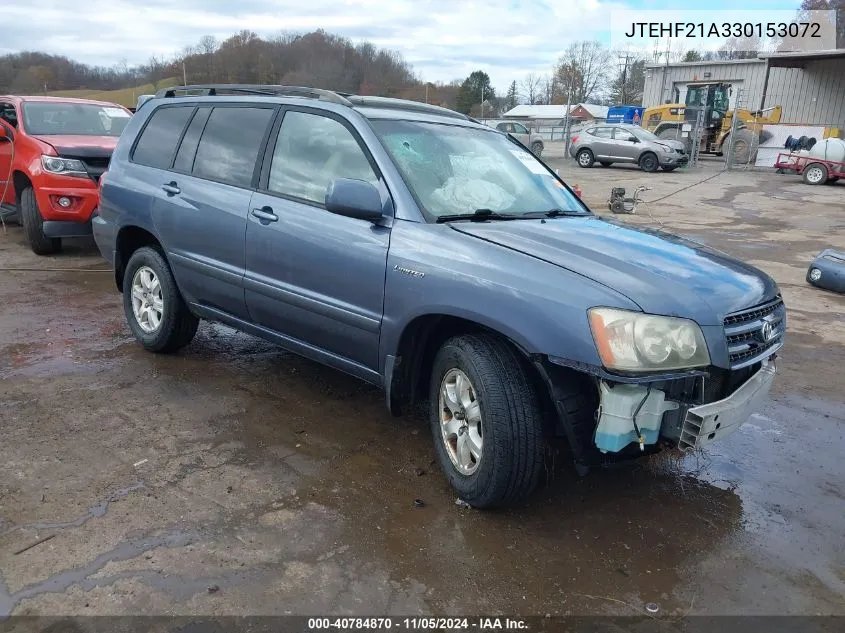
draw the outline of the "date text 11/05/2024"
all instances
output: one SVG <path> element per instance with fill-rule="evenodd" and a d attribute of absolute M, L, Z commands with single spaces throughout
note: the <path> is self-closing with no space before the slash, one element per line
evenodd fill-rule
<path fill-rule="evenodd" d="M 776 37 L 807 38 L 822 39 L 821 23 L 815 22 L 725 22 L 721 23 L 693 22 L 631 22 L 629 28 L 625 29 L 624 36 L 628 38 L 659 38 L 663 37 L 704 39 L 711 38 L 745 37 L 772 38 Z"/>
<path fill-rule="evenodd" d="M 529 628 L 526 621 L 518 618 L 494 617 L 476 617 L 472 618 L 462 617 L 449 618 L 424 616 L 420 617 L 399 618 L 375 617 L 339 617 L 309 618 L 307 625 L 309 631 L 326 630 L 354 631 L 365 630 L 432 630 L 436 631 L 445 630 L 453 631 L 462 630 L 523 630 Z"/>

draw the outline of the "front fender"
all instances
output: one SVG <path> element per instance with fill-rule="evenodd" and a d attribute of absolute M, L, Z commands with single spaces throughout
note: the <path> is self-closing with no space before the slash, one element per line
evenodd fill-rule
<path fill-rule="evenodd" d="M 428 315 L 445 315 L 472 321 L 506 336 L 527 353 L 550 355 L 576 362 L 596 365 L 600 362 L 588 323 L 587 309 L 599 305 L 638 310 L 638 306 L 620 293 L 575 273 L 516 251 L 457 232 L 448 226 L 399 221 L 394 224 L 385 280 L 384 316 L 380 346 L 380 358 L 397 355 L 403 331 L 417 318 Z"/>

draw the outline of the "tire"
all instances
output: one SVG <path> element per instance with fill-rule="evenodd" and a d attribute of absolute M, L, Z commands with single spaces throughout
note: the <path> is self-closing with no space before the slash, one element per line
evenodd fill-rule
<path fill-rule="evenodd" d="M 585 168 L 591 168 L 595 161 L 592 151 L 586 148 L 582 148 L 576 155 L 576 159 L 580 167 Z"/>
<path fill-rule="evenodd" d="M 639 161 L 639 165 L 642 170 L 649 173 L 657 171 L 659 166 L 659 162 L 657 157 L 654 153 L 650 152 L 646 152 L 640 157 Z"/>
<path fill-rule="evenodd" d="M 542 154 L 544 147 L 542 143 L 536 140 L 531 146 L 531 150 L 534 155 L 539 158 Z"/>
<path fill-rule="evenodd" d="M 38 208 L 36 199 L 32 187 L 27 187 L 21 192 L 21 196 L 19 220 L 31 249 L 36 255 L 49 255 L 60 251 L 62 243 L 60 238 L 49 238 L 43 234 L 43 219 Z"/>
<path fill-rule="evenodd" d="M 133 253 L 125 269 L 123 285 L 123 300 L 125 316 L 134 336 L 147 351 L 162 353 L 176 351 L 191 342 L 198 328 L 199 319 L 190 312 L 182 297 L 166 260 L 158 250 L 148 247 L 142 247 Z M 135 313 L 133 298 L 140 299 L 136 294 L 135 282 L 148 290 L 148 299 L 154 301 L 149 307 L 155 306 L 154 299 L 159 298 L 161 307 L 160 316 L 157 322 L 148 315 L 155 310 L 147 310 L 145 324 Z M 148 286 L 143 283 L 145 276 L 148 281 L 150 271 L 158 282 L 157 292 L 154 283 Z"/>
<path fill-rule="evenodd" d="M 439 350 L 434 360 L 430 390 L 430 419 L 437 457 L 450 484 L 461 498 L 475 508 L 501 507 L 518 503 L 527 498 L 537 486 L 544 467 L 543 453 L 545 445 L 539 395 L 529 379 L 522 361 L 508 344 L 492 335 L 462 335 L 448 340 Z M 463 402 L 477 403 L 478 425 L 474 427 L 470 412 L 465 419 L 452 414 L 446 399 L 441 407 L 441 388 L 455 380 L 452 391 L 452 403 L 462 400 L 454 391 L 459 386 L 457 375 L 463 375 L 470 387 Z M 465 437 L 465 446 L 475 445 L 479 454 L 468 472 L 461 470 L 458 444 L 459 436 Z M 464 426 L 448 429 L 447 425 L 453 422 Z M 451 429 L 456 432 L 448 441 L 446 436 Z"/>
<path fill-rule="evenodd" d="M 611 166 L 613 163 L 609 161 L 600 161 L 601 166 L 606 168 Z"/>
<path fill-rule="evenodd" d="M 740 129 L 735 132 L 736 135 L 733 141 L 733 145 L 730 144 L 730 137 L 726 138 L 723 144 L 723 151 L 726 146 L 731 148 L 732 155 L 731 159 L 733 164 L 741 165 L 750 163 L 754 152 L 755 138 L 754 133 L 747 129 Z"/>
<path fill-rule="evenodd" d="M 814 185 L 824 184 L 828 178 L 828 169 L 823 163 L 811 163 L 804 169 L 802 178 L 804 183 Z"/>

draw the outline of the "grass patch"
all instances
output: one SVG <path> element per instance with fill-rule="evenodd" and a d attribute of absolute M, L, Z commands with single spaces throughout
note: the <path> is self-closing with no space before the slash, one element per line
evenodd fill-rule
<path fill-rule="evenodd" d="M 127 107 L 135 107 L 139 96 L 145 94 L 154 94 L 158 89 L 181 84 L 180 80 L 176 78 L 171 78 L 160 81 L 155 87 L 150 83 L 138 86 L 116 90 L 106 91 L 83 89 L 55 91 L 48 93 L 52 96 L 59 96 L 106 101 L 118 104 Z"/>

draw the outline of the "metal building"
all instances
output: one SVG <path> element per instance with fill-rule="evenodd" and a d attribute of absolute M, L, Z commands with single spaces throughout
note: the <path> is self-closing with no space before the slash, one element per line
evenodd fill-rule
<path fill-rule="evenodd" d="M 732 84 L 730 106 L 734 107 L 737 98 L 741 100 L 740 107 L 754 110 L 781 105 L 783 109 L 782 123 L 799 123 L 845 128 L 845 49 L 826 51 L 778 53 L 761 54 L 759 59 L 647 65 L 643 102 L 645 108 L 667 102 L 684 103 L 687 85 L 694 82 L 709 81 L 723 81 Z"/>

